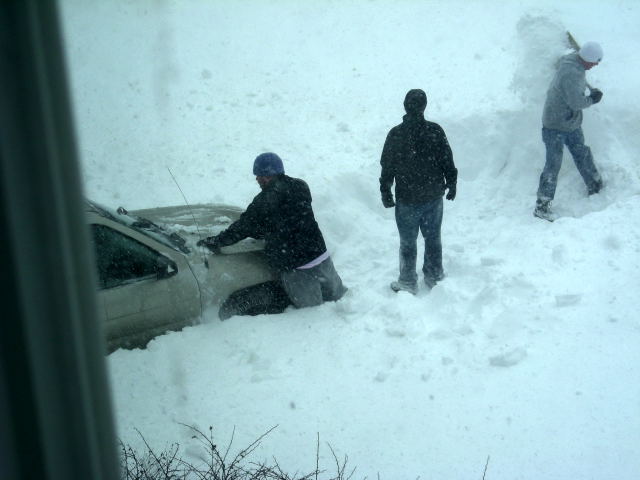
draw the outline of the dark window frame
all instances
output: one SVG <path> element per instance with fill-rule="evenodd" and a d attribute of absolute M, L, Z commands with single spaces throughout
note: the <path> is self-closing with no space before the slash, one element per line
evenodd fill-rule
<path fill-rule="evenodd" d="M 0 478 L 76 479 L 115 480 L 119 477 L 115 431 L 105 361 L 106 344 L 102 327 L 97 321 L 95 276 L 91 267 L 94 263 L 84 216 L 84 203 L 78 165 L 58 7 L 54 0 L 2 0 L 0 4 L 0 225 L 0 249 L 8 254 L 0 271 L 0 286 L 7 297 L 3 303 L 3 319 L 0 326 Z"/>

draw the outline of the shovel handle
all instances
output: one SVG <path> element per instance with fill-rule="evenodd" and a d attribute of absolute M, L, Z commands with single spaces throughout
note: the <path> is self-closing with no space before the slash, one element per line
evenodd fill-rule
<path fill-rule="evenodd" d="M 567 32 L 567 36 L 568 42 L 571 48 L 577 52 L 579 52 L 580 48 L 580 46 L 573 36 L 568 30 Z M 586 85 L 590 92 L 593 91 L 593 87 L 587 82 L 586 81 Z"/>

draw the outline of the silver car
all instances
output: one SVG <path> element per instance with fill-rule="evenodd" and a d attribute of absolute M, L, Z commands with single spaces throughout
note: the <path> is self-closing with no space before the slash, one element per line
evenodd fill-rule
<path fill-rule="evenodd" d="M 263 253 L 263 242 L 250 238 L 230 247 L 224 247 L 220 254 L 213 255 L 194 245 L 198 239 L 220 232 L 239 217 L 241 209 L 224 205 L 196 205 L 189 207 L 164 207 L 128 212 L 125 208 L 111 209 L 87 200 L 86 213 L 94 247 L 99 287 L 98 296 L 99 315 L 105 326 L 109 352 L 119 348 L 142 347 L 157 335 L 198 322 L 204 310 L 210 306 L 218 306 L 220 318 L 224 320 L 234 315 L 250 315 L 282 312 L 290 302 L 267 265 Z"/>

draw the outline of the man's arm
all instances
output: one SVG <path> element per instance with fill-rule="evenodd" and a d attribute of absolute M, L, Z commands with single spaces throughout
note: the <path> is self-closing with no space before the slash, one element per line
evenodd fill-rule
<path fill-rule="evenodd" d="M 391 188 L 394 182 L 395 174 L 394 170 L 396 150 L 396 142 L 394 138 L 393 129 L 387 136 L 383 149 L 380 162 L 381 166 L 380 187 L 381 196 L 383 205 L 387 208 L 393 207 L 395 204 L 391 190 Z"/>
<path fill-rule="evenodd" d="M 441 157 L 444 179 L 445 177 L 445 187 L 448 191 L 446 198 L 449 200 L 454 200 L 457 192 L 457 179 L 458 171 L 454 164 L 452 151 L 445 133 L 443 129 L 439 126 L 441 137 Z"/>
<path fill-rule="evenodd" d="M 564 98 L 569 107 L 574 111 L 578 111 L 586 108 L 590 106 L 594 103 L 591 97 L 584 95 L 586 84 L 582 79 L 575 75 L 565 74 L 560 82 L 560 87 Z"/>
<path fill-rule="evenodd" d="M 267 199 L 265 193 L 258 194 L 241 215 L 239 219 L 233 223 L 225 230 L 216 236 L 219 246 L 226 246 L 234 244 L 248 237 L 256 238 L 260 238 L 264 237 L 264 226 L 263 224 L 266 219 L 267 213 L 265 208 Z"/>
<path fill-rule="evenodd" d="M 265 192 L 261 192 L 254 199 L 237 221 L 233 222 L 228 228 L 217 235 L 209 237 L 199 241 L 197 245 L 206 247 L 215 253 L 219 252 L 221 247 L 232 245 L 248 237 L 257 238 L 263 238 L 266 215 L 266 204 L 267 200 Z"/>

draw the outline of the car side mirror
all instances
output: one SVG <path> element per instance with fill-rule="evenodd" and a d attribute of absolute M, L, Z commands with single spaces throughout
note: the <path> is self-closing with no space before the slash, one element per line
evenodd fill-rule
<path fill-rule="evenodd" d="M 178 268 L 176 263 L 171 259 L 164 256 L 159 256 L 157 259 L 157 265 L 156 263 L 157 271 L 157 279 L 163 279 L 170 278 L 178 273 Z"/>

